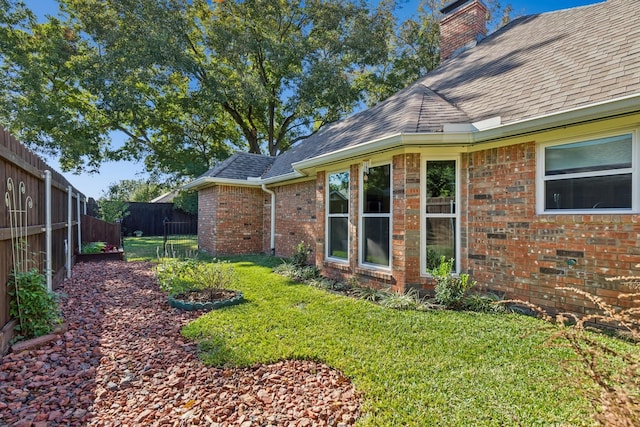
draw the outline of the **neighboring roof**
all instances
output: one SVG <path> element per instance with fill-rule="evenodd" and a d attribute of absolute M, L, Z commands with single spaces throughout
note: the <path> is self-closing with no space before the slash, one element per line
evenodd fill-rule
<path fill-rule="evenodd" d="M 271 157 L 243 152 L 237 152 L 202 175 L 204 177 L 245 180 L 250 177 L 260 177 L 264 175 L 275 160 L 275 157 Z"/>
<path fill-rule="evenodd" d="M 171 191 L 163 194 L 151 200 L 150 203 L 172 203 L 174 199 L 178 194 L 179 190 L 173 190 Z"/>
<path fill-rule="evenodd" d="M 609 0 L 597 4 L 518 18 L 480 42 L 476 46 L 445 62 L 417 82 L 375 106 L 338 122 L 326 126 L 316 133 L 275 158 L 272 165 L 261 175 L 263 179 L 276 178 L 294 172 L 292 164 L 397 135 L 446 133 L 446 125 L 458 123 L 471 124 L 498 117 L 500 126 L 507 125 L 640 94 L 640 28 L 637 18 L 640 14 L 640 0 Z"/>

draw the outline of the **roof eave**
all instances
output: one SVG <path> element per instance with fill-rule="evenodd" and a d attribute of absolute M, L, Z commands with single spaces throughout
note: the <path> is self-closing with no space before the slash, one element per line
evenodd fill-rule
<path fill-rule="evenodd" d="M 295 170 L 301 172 L 327 164 L 339 162 L 350 158 L 364 156 L 372 153 L 401 147 L 409 145 L 450 146 L 465 146 L 474 145 L 494 140 L 542 131 L 562 126 L 590 121 L 607 117 L 636 112 L 640 112 L 640 94 L 635 94 L 608 101 L 525 119 L 507 124 L 500 124 L 479 129 L 473 124 L 468 124 L 469 131 L 432 132 L 424 133 L 400 133 L 388 136 L 352 147 L 345 148 L 323 155 L 297 162 L 292 165 Z M 459 127 L 464 129 L 464 124 Z"/>
<path fill-rule="evenodd" d="M 198 190 L 209 187 L 217 185 L 227 185 L 240 186 L 259 187 L 262 183 L 259 181 L 255 181 L 250 178 L 245 179 L 234 179 L 204 176 L 205 177 L 200 177 L 184 185 L 182 188 L 186 190 Z"/>

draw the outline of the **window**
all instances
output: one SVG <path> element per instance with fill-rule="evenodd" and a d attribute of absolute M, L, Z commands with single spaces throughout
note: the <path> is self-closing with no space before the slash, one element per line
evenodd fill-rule
<path fill-rule="evenodd" d="M 327 257 L 342 260 L 348 260 L 349 234 L 348 230 L 349 224 L 349 172 L 341 172 L 328 175 L 327 196 L 328 203 L 327 210 Z"/>
<path fill-rule="evenodd" d="M 390 237 L 391 217 L 391 165 L 387 164 L 382 166 L 370 167 L 368 171 L 363 171 L 362 177 L 361 218 L 361 264 L 390 267 L 391 241 Z"/>
<path fill-rule="evenodd" d="M 424 174 L 425 178 L 423 216 L 423 267 L 425 273 L 439 265 L 442 255 L 447 259 L 456 258 L 456 271 L 458 270 L 457 251 L 458 220 L 457 203 L 457 161 L 449 160 L 426 160 Z"/>
<path fill-rule="evenodd" d="M 542 194 L 543 212 L 582 210 L 611 211 L 629 210 L 633 209 L 634 153 L 633 134 L 621 135 L 579 142 L 547 146 L 542 148 L 543 176 Z"/>

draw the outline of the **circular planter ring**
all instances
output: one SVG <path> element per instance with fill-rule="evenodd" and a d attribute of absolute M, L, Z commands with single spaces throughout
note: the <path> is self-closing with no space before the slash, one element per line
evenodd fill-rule
<path fill-rule="evenodd" d="M 224 300 L 208 302 L 193 302 L 177 299 L 170 295 L 168 299 L 169 306 L 188 311 L 203 310 L 207 310 L 207 311 L 238 304 L 244 301 L 242 292 L 234 291 L 236 294 L 234 297 Z"/>

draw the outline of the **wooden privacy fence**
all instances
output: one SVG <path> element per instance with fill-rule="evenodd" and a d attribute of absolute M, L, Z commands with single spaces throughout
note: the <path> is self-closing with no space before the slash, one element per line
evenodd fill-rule
<path fill-rule="evenodd" d="M 88 215 L 81 215 L 81 237 L 82 243 L 95 242 L 102 241 L 122 248 L 121 235 L 121 224 L 117 223 L 109 223 Z"/>
<path fill-rule="evenodd" d="M 8 347 L 8 342 L 13 335 L 14 322 L 9 315 L 9 297 L 6 285 L 15 266 L 14 251 L 16 240 L 26 244 L 28 255 L 26 261 L 46 275 L 48 289 L 55 289 L 66 276 L 70 276 L 75 254 L 81 246 L 81 232 L 78 227 L 82 214 L 86 209 L 86 199 L 59 173 L 53 170 L 40 158 L 0 127 L 0 193 L 4 198 L 1 208 L 5 210 L 0 216 L 0 354 L 4 354 Z M 21 231 L 16 233 L 17 226 L 22 226 Z"/>

